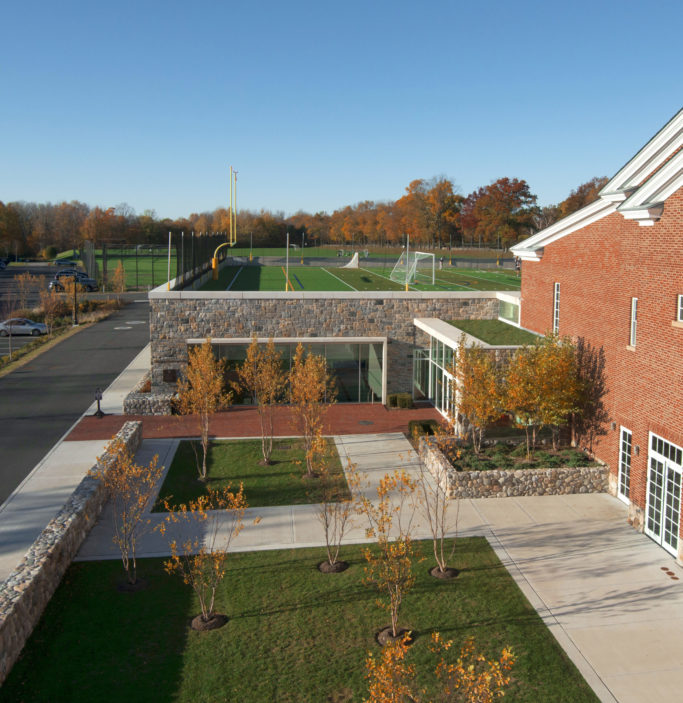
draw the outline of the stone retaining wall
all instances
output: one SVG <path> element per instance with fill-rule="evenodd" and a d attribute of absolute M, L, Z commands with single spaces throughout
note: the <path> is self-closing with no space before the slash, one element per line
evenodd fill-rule
<path fill-rule="evenodd" d="M 599 493 L 608 492 L 609 470 L 607 466 L 589 467 L 477 471 L 457 471 L 437 447 L 433 439 L 422 437 L 419 443 L 419 455 L 427 468 L 451 498 L 477 498 L 554 495 L 584 493 Z"/>
<path fill-rule="evenodd" d="M 57 515 L 53 518 L 30 548 L 22 561 L 0 587 L 0 684 L 4 681 L 81 545 L 99 515 L 106 500 L 105 492 L 99 480 L 86 475 Z M 126 422 L 116 438 L 121 439 L 132 452 L 137 451 L 142 439 L 142 422 Z M 109 452 L 110 444 L 99 462 L 100 467 L 105 468 L 113 457 Z"/>
<path fill-rule="evenodd" d="M 152 393 L 151 391 L 143 392 L 141 391 L 150 380 L 150 374 L 147 372 L 141 380 L 124 399 L 123 406 L 123 411 L 124 415 L 134 415 L 138 416 L 155 415 L 166 415 L 171 414 L 172 408 L 172 400 L 175 393 L 169 392 L 160 392 Z"/>
<path fill-rule="evenodd" d="M 270 337 L 276 338 L 325 337 L 383 337 L 387 337 L 387 393 L 412 391 L 413 353 L 426 345 L 427 335 L 412 324 L 415 317 L 434 317 L 442 319 L 497 319 L 499 302 L 494 292 L 451 293 L 383 292 L 315 293 L 311 292 L 263 293 L 164 291 L 157 289 L 149 294 L 151 310 L 150 336 L 153 392 L 173 390 L 174 379 L 183 374 L 187 364 L 187 340 L 211 337 L 216 340 L 233 338 Z"/>

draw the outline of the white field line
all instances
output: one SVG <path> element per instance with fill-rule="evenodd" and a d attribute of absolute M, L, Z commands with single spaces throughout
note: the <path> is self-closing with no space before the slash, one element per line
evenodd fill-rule
<path fill-rule="evenodd" d="M 242 271 L 244 267 L 245 266 L 240 266 L 240 267 L 235 275 L 225 290 L 227 291 L 231 290 L 232 287 L 236 281 Z"/>
<path fill-rule="evenodd" d="M 358 289 L 357 289 L 350 284 L 340 278 L 327 269 L 328 268 L 321 267 L 321 269 L 325 271 L 334 278 L 350 288 L 350 289 L 355 291 L 358 292 Z"/>
<path fill-rule="evenodd" d="M 373 275 L 384 280 L 390 281 L 394 283 L 398 283 L 396 281 L 392 281 L 389 276 L 385 276 L 384 274 L 377 273 L 371 270 L 362 267 L 358 270 L 361 270 L 371 275 Z M 413 287 L 410 283 L 409 288 L 413 290 L 419 290 Z M 400 285 L 402 284 L 397 284 Z"/>

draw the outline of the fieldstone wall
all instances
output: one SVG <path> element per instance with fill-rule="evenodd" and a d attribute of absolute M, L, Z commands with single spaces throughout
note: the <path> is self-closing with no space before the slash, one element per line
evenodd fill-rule
<path fill-rule="evenodd" d="M 162 415 L 171 414 L 172 404 L 174 393 L 168 392 L 154 393 L 142 390 L 150 381 L 150 375 L 148 372 L 124 399 L 123 408 L 124 415 L 134 415 L 138 416 L 153 415 Z"/>
<path fill-rule="evenodd" d="M 416 348 L 423 348 L 426 335 L 415 328 L 413 321 L 415 317 L 435 317 L 443 319 L 495 319 L 498 315 L 498 300 L 493 292 L 452 293 L 389 292 L 309 293 L 218 292 L 166 291 L 157 290 L 150 293 L 151 317 L 150 333 L 152 368 L 152 392 L 171 391 L 173 381 L 168 380 L 182 375 L 187 363 L 187 339 L 209 337 L 214 338 L 289 337 L 386 337 L 388 341 L 387 352 L 387 393 L 412 391 L 413 354 Z"/>
<path fill-rule="evenodd" d="M 469 471 L 457 472 L 437 447 L 433 439 L 422 437 L 419 443 L 419 455 L 427 468 L 451 498 L 477 498 L 554 495 L 582 493 L 599 493 L 608 492 L 609 470 L 607 466 L 589 467 L 510 470 Z"/>
<path fill-rule="evenodd" d="M 0 684 L 4 681 L 67 569 L 89 531 L 97 519 L 106 500 L 105 492 L 99 480 L 87 475 L 77 487 L 65 505 L 43 531 L 30 548 L 23 560 L 0 587 Z M 142 422 L 126 422 L 115 439 L 121 439 L 133 453 L 140 447 L 142 436 Z M 106 469 L 113 457 L 108 448 L 100 461 L 99 467 Z"/>

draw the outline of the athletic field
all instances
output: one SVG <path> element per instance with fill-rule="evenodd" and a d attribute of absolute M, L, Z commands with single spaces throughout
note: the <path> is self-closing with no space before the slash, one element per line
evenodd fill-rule
<path fill-rule="evenodd" d="M 405 286 L 389 279 L 390 269 L 366 267 L 355 269 L 335 267 L 294 266 L 290 264 L 288 281 L 284 266 L 228 266 L 221 270 L 218 281 L 208 281 L 202 290 L 241 291 L 392 291 L 405 290 Z M 409 290 L 431 291 L 520 290 L 520 280 L 515 273 L 501 270 L 483 271 L 466 269 L 447 268 L 435 272 L 435 285 L 417 282 L 409 285 Z"/>

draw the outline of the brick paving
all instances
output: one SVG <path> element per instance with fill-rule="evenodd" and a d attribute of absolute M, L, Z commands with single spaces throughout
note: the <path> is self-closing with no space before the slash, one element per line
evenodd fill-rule
<path fill-rule="evenodd" d="M 357 434 L 375 434 L 407 431 L 410 420 L 443 419 L 432 406 L 412 409 L 388 409 L 380 404 L 338 404 L 329 407 L 323 432 L 330 435 Z M 198 432 L 197 419 L 192 416 L 126 416 L 113 414 L 99 418 L 92 416 L 85 416 L 67 437 L 65 441 L 75 441 L 109 439 L 117 433 L 126 420 L 139 420 L 143 422 L 143 439 L 154 439 L 196 436 Z M 254 407 L 239 406 L 212 416 L 210 422 L 210 434 L 219 437 L 239 437 L 260 436 L 260 424 L 257 411 Z M 275 436 L 288 436 L 299 433 L 291 424 L 292 413 L 291 408 L 284 406 L 276 408 L 274 430 Z"/>

